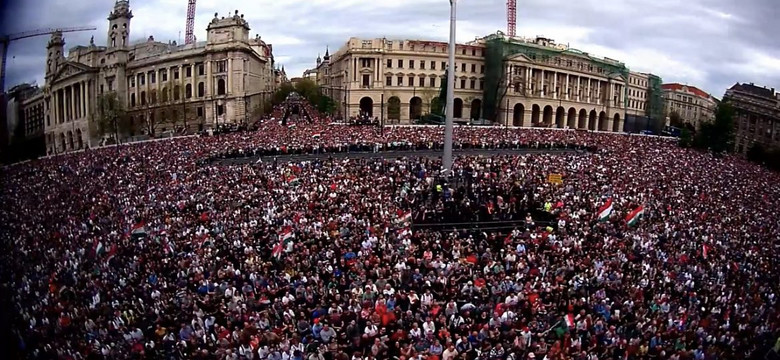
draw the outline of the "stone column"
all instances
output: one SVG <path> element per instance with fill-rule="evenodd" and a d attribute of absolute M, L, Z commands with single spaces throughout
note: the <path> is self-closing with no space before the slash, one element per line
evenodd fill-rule
<path fill-rule="evenodd" d="M 569 85 L 569 75 L 567 72 L 566 77 L 565 88 L 565 94 L 566 94 L 565 98 L 567 101 L 570 100 Z"/>
<path fill-rule="evenodd" d="M 581 102 L 581 76 L 578 75 L 577 78 L 577 83 L 575 91 L 576 100 L 577 102 Z"/>
<path fill-rule="evenodd" d="M 84 86 L 84 116 L 88 118 L 89 118 L 90 107 L 89 104 L 89 81 L 84 80 L 86 81 L 83 82 Z"/>
<path fill-rule="evenodd" d="M 559 99 L 560 97 L 559 90 L 557 87 L 557 72 L 553 72 L 554 81 L 553 82 L 553 91 L 555 91 L 554 95 L 554 99 Z"/>
<path fill-rule="evenodd" d="M 531 90 L 532 78 L 532 74 L 533 74 L 532 70 L 530 66 L 526 66 L 526 85 L 524 91 L 524 92 L 527 96 Z"/>
<path fill-rule="evenodd" d="M 592 91 L 591 84 L 591 80 L 593 79 L 587 78 L 586 91 L 586 101 L 589 103 L 591 103 L 591 89 Z"/>
<path fill-rule="evenodd" d="M 72 122 L 74 118 L 75 114 L 74 97 L 74 89 L 73 85 L 68 85 L 66 88 L 68 112 L 68 122 Z"/>
<path fill-rule="evenodd" d="M 228 95 L 232 95 L 232 90 L 233 78 L 232 74 L 233 66 L 233 58 L 229 57 L 227 61 L 227 76 L 226 87 L 227 85 L 226 94 Z"/>
<path fill-rule="evenodd" d="M 539 90 L 541 97 L 546 97 L 545 85 L 546 83 L 545 74 L 545 70 L 543 69 L 541 70 L 541 74 L 540 81 Z"/>

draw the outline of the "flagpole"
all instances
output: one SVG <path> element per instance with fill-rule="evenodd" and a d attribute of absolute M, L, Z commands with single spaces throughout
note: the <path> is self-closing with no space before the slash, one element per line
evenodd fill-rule
<path fill-rule="evenodd" d="M 452 156 L 453 146 L 454 97 L 455 65 L 456 37 L 456 8 L 457 0 L 450 0 L 451 9 L 450 10 L 450 28 L 448 70 L 447 74 L 446 113 L 444 141 L 443 166 L 443 172 L 448 176 L 452 170 L 453 160 Z"/>

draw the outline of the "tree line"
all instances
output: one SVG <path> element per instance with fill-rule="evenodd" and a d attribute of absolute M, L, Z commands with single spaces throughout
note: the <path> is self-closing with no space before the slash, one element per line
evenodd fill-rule
<path fill-rule="evenodd" d="M 736 111 L 730 102 L 724 101 L 717 106 L 714 121 L 701 124 L 700 128 L 696 129 L 688 124 L 683 124 L 676 113 L 670 113 L 670 122 L 672 126 L 682 127 L 679 146 L 713 152 L 718 155 L 735 152 L 735 119 Z M 748 150 L 746 155 L 747 159 L 776 171 L 780 171 L 780 148 L 774 147 L 767 147 L 755 141 Z"/>

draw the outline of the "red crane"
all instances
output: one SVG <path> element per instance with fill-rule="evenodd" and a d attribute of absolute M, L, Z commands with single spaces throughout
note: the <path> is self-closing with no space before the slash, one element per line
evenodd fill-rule
<path fill-rule="evenodd" d="M 0 45 L 2 48 L 2 62 L 0 65 L 0 93 L 5 93 L 4 86 L 6 72 L 6 62 L 9 44 L 12 41 L 33 37 L 51 34 L 58 31 L 63 33 L 68 32 L 73 32 L 95 30 L 97 29 L 94 27 L 71 27 L 67 28 L 53 28 L 41 29 L 19 33 L 4 36 L 0 36 Z"/>
<path fill-rule="evenodd" d="M 507 0 L 507 34 L 512 37 L 516 36 L 516 0 Z"/>
<path fill-rule="evenodd" d="M 188 0 L 187 16 L 186 23 L 185 40 L 185 44 L 191 44 L 195 42 L 194 31 L 194 23 L 196 4 L 196 0 Z"/>

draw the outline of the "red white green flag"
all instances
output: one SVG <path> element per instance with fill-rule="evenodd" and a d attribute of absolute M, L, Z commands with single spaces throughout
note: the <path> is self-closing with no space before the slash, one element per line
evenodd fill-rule
<path fill-rule="evenodd" d="M 628 225 L 628 226 L 632 226 L 636 224 L 644 214 L 644 207 L 640 205 L 640 206 L 627 215 L 625 219 Z"/>
<path fill-rule="evenodd" d="M 610 197 L 609 199 L 607 199 L 606 203 L 600 207 L 598 213 L 598 217 L 599 221 L 606 221 L 609 217 L 613 211 L 612 200 Z"/>

